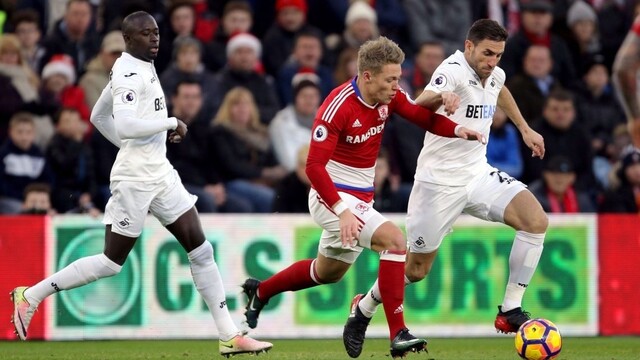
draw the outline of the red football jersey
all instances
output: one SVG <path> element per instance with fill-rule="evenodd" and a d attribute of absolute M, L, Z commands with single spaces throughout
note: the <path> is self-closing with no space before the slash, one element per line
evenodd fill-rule
<path fill-rule="evenodd" d="M 364 101 L 356 84 L 357 77 L 333 90 L 325 100 L 317 112 L 312 129 L 312 136 L 306 170 L 312 185 L 318 192 L 321 198 L 331 207 L 340 200 L 338 191 L 347 192 L 366 202 L 373 200 L 373 183 L 376 160 L 380 147 L 385 126 L 391 114 L 395 112 L 431 132 L 446 137 L 456 137 L 455 128 L 457 124 L 446 118 L 414 103 L 403 90 L 399 89 L 390 104 L 369 105 Z"/>

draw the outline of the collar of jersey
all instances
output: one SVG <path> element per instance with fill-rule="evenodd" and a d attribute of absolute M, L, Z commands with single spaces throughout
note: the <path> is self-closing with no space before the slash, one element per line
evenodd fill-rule
<path fill-rule="evenodd" d="M 457 50 L 454 54 L 464 65 L 468 70 L 473 77 L 477 80 L 480 81 L 480 79 L 478 75 L 475 71 L 469 64 L 466 59 L 463 52 L 459 50 Z"/>
<path fill-rule="evenodd" d="M 145 65 L 148 66 L 154 64 L 151 62 L 145 61 L 137 58 L 126 52 L 123 52 L 122 55 L 123 60 L 125 59 L 129 61 L 132 61 L 137 62 L 141 65 Z"/>
<path fill-rule="evenodd" d="M 357 85 L 357 80 L 358 76 L 357 75 L 351 80 L 351 84 L 358 99 L 362 104 L 369 108 L 374 109 L 379 104 L 370 105 L 362 98 L 361 93 Z"/>

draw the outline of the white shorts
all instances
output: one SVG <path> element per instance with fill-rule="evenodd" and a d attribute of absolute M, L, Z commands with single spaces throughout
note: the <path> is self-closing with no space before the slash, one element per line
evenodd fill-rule
<path fill-rule="evenodd" d="M 504 211 L 515 195 L 526 189 L 526 185 L 505 173 L 487 166 L 487 170 L 477 175 L 465 186 L 450 186 L 418 181 L 414 182 L 409 201 L 406 222 L 407 237 L 410 251 L 416 253 L 430 253 L 438 249 L 444 237 L 452 231 L 452 226 L 462 212 L 481 219 L 497 222 L 504 222 Z"/>
<path fill-rule="evenodd" d="M 197 199 L 195 195 L 190 194 L 184 187 L 177 172 L 173 170 L 166 177 L 157 182 L 119 181 L 112 181 L 110 185 L 111 196 L 106 206 L 103 223 L 107 225 L 112 225 L 111 231 L 126 236 L 136 238 L 141 234 L 145 219 L 149 211 L 158 219 L 163 226 L 169 225 L 176 221 L 179 217 L 193 207 Z"/>
<path fill-rule="evenodd" d="M 319 253 L 328 258 L 335 259 L 349 264 L 353 264 L 364 248 L 370 248 L 372 237 L 377 228 L 388 220 L 372 207 L 373 202 L 366 203 L 352 195 L 342 192 L 338 192 L 341 198 L 348 206 L 351 211 L 359 221 L 359 229 L 358 242 L 356 246 L 343 249 L 340 235 L 339 218 L 325 202 L 321 199 L 316 190 L 312 188 L 309 194 L 309 205 L 310 213 L 315 222 L 323 228 L 318 249 Z"/>

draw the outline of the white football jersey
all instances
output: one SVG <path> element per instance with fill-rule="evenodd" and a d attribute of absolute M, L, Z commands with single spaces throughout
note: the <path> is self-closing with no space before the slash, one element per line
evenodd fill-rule
<path fill-rule="evenodd" d="M 113 66 L 110 83 L 114 113 L 120 110 L 133 110 L 140 121 L 154 121 L 160 119 L 166 119 L 168 115 L 165 103 L 164 94 L 154 67 L 153 63 L 140 60 L 127 53 L 123 53 Z M 165 177 L 173 168 L 166 156 L 167 131 L 163 131 L 146 137 L 131 139 L 122 139 L 122 143 L 111 171 L 110 180 L 115 181 L 154 181 Z"/>
<path fill-rule="evenodd" d="M 467 62 L 462 52 L 457 51 L 442 62 L 433 74 L 432 79 L 425 89 L 438 93 L 447 91 L 454 92 L 460 97 L 460 105 L 454 114 L 448 117 L 453 121 L 463 126 L 480 132 L 488 139 L 493 116 L 496 109 L 498 96 L 504 84 L 505 72 L 497 66 L 492 73 L 486 80 L 484 86 L 476 73 Z M 445 138 L 426 132 L 424 144 L 418 159 L 415 179 L 422 181 L 439 184 L 462 186 L 468 184 L 471 179 L 487 166 L 486 151 L 486 146 L 477 141 L 470 141 L 458 138 Z M 440 107 L 437 112 L 445 116 L 444 107 Z"/>

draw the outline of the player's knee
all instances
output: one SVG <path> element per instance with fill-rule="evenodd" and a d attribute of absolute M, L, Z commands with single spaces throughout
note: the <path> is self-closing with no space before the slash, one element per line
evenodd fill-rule
<path fill-rule="evenodd" d="M 428 264 L 424 263 L 425 264 L 407 264 L 405 270 L 405 274 L 408 279 L 412 283 L 418 282 L 425 278 L 429 273 L 432 267 L 432 264 Z"/>
<path fill-rule="evenodd" d="M 546 232 L 549 224 L 548 215 L 543 211 L 536 211 L 533 215 L 529 217 L 523 229 L 525 231 L 536 234 L 541 234 Z"/>
<path fill-rule="evenodd" d="M 102 265 L 99 271 L 99 277 L 109 277 L 114 276 L 120 273 L 122 267 L 110 259 L 104 254 L 99 255 L 99 259 Z"/>
<path fill-rule="evenodd" d="M 398 234 L 388 238 L 384 243 L 384 250 L 390 251 L 393 252 L 406 252 L 407 247 L 406 246 L 406 241 L 401 233 Z"/>

